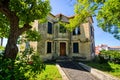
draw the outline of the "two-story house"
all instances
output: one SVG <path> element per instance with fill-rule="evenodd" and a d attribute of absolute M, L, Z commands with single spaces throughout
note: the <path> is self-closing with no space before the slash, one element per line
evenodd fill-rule
<path fill-rule="evenodd" d="M 83 58 L 85 60 L 90 60 L 94 58 L 94 30 L 92 24 L 93 22 L 92 17 L 90 17 L 88 18 L 88 22 L 82 24 L 76 27 L 73 31 L 74 32 L 69 32 L 65 27 L 60 24 L 58 20 L 59 20 L 67 24 L 69 24 L 69 19 L 73 18 L 75 16 L 70 17 L 64 16 L 66 15 L 60 14 L 56 15 L 56 16 L 50 13 L 47 18 L 49 20 L 46 22 L 41 24 L 36 20 L 34 24 L 34 27 L 40 32 L 41 36 L 42 39 L 38 42 L 31 42 L 31 44 L 30 45 L 36 49 L 40 55 L 43 60 L 46 60 L 56 58 L 62 56 L 66 56 L 71 58 L 74 57 L 80 57 L 81 59 Z"/>

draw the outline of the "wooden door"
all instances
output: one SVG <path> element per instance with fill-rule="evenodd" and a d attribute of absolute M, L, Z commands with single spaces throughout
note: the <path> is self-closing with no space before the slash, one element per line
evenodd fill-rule
<path fill-rule="evenodd" d="M 65 56 L 66 54 L 66 43 L 65 42 L 61 42 L 60 45 L 60 56 Z"/>

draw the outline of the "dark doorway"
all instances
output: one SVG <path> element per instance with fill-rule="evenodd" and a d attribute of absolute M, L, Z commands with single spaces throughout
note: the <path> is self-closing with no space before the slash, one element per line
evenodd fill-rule
<path fill-rule="evenodd" d="M 60 56 L 66 56 L 66 43 L 65 42 L 61 42 L 60 45 Z"/>

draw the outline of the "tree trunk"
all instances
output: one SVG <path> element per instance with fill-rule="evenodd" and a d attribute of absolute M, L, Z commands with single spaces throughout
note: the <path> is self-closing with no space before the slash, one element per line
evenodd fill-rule
<path fill-rule="evenodd" d="M 18 52 L 18 48 L 16 44 L 17 44 L 17 40 L 19 36 L 17 32 L 13 31 L 15 32 L 11 31 L 8 39 L 7 45 L 6 45 L 4 57 L 7 58 L 13 59 L 14 60 L 15 59 Z"/>
<path fill-rule="evenodd" d="M 25 31 L 26 31 L 31 28 L 33 27 L 28 24 L 30 23 L 25 23 L 22 28 L 19 28 L 19 17 L 18 17 L 16 12 L 11 11 L 9 8 L 9 4 L 10 0 L 2 0 L 4 1 L 0 1 L 0 12 L 4 14 L 8 19 L 10 22 L 10 30 L 7 44 L 5 49 L 4 58 L 9 58 L 15 60 L 16 56 L 18 52 L 17 41 L 18 37 Z"/>

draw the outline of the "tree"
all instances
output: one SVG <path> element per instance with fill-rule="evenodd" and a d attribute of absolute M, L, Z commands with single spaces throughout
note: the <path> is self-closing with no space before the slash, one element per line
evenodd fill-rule
<path fill-rule="evenodd" d="M 113 34 L 114 37 L 120 40 L 120 0 L 77 0 L 75 4 L 75 10 L 74 8 L 76 15 L 73 19 L 70 20 L 70 25 L 69 23 L 68 28 L 70 27 L 74 28 L 77 25 L 82 23 L 83 22 L 87 21 L 87 18 L 91 16 L 96 16 L 98 22 L 98 26 L 102 28 L 103 30 L 112 34 Z"/>
<path fill-rule="evenodd" d="M 50 11 L 51 7 L 50 9 L 49 1 L 47 0 L 0 0 L 0 16 L 3 16 L 2 21 L 0 21 L 0 22 L 4 23 L 3 20 L 4 22 L 7 18 L 7 21 L 8 21 L 10 30 L 9 29 L 8 41 L 5 49 L 4 58 L 10 58 L 14 60 L 15 59 L 18 52 L 18 48 L 16 44 L 19 37 L 22 33 L 32 28 L 31 23 L 32 22 L 35 20 L 44 19 Z M 4 18 L 5 16 L 6 18 Z M 6 27 L 5 25 L 4 27 Z"/>

